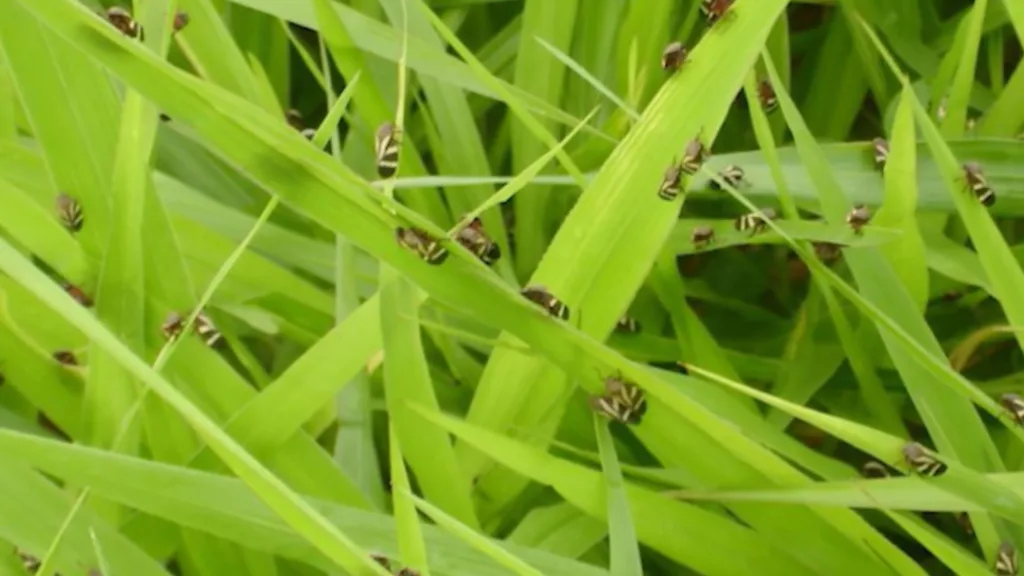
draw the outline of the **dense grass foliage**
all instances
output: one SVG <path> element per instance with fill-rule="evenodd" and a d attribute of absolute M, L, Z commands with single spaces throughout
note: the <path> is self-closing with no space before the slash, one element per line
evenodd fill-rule
<path fill-rule="evenodd" d="M 0 0 L 0 491 L 0 572 L 103 576 L 380 574 L 427 575 L 1016 575 L 1024 537 L 1024 285 L 1023 2 L 1005 0 L 124 0 Z"/>

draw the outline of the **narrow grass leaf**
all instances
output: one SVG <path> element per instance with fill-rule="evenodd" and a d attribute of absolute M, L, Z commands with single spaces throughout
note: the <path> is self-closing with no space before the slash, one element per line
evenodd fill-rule
<path fill-rule="evenodd" d="M 75 485 L 87 486 L 102 496 L 177 524 L 216 534 L 240 544 L 312 565 L 321 570 L 333 570 L 333 564 L 285 523 L 239 480 L 228 476 L 154 462 L 9 431 L 0 431 L 0 444 L 6 457 L 32 466 Z M 382 551 L 393 557 L 396 553 L 393 517 L 321 501 L 311 501 L 334 525 L 348 533 L 362 546 Z M 423 530 L 431 565 L 444 567 L 435 573 L 456 576 L 499 576 L 509 573 L 503 569 L 496 569 L 487 557 L 429 525 L 424 525 Z M 583 576 L 598 576 L 608 572 L 593 566 L 519 545 L 499 542 L 502 547 L 525 559 L 546 574 L 579 574 Z M 3 515 L 7 523 L 37 517 L 29 511 L 33 497 L 15 502 L 2 502 L 3 511 L 26 511 L 13 519 Z M 8 494 L 22 495 L 31 484 L 20 477 L 7 481 L 0 475 Z M 59 488 L 33 473 L 49 491 L 59 495 Z M 16 507 L 19 501 L 27 505 Z"/>
<path fill-rule="evenodd" d="M 608 421 L 595 413 L 593 417 L 602 464 L 606 489 L 606 501 L 611 554 L 611 562 L 610 573 L 615 576 L 643 576 L 643 571 L 641 558 L 627 495 L 624 489 L 624 483 Z"/>
<path fill-rule="evenodd" d="M 753 562 L 767 571 L 792 570 L 794 574 L 812 573 L 807 567 L 778 548 L 769 544 L 757 533 L 717 515 L 695 507 L 675 507 L 671 501 L 645 489 L 625 484 L 625 490 L 631 504 L 630 508 L 640 541 L 675 560 L 704 574 L 727 574 Z M 504 465 L 513 467 L 537 481 L 552 487 L 566 500 L 598 519 L 608 519 L 602 495 L 607 488 L 600 473 L 553 457 L 543 452 L 476 426 L 439 414 L 420 411 L 423 417 L 494 456 Z M 661 522 L 644 522 L 657 517 Z"/>

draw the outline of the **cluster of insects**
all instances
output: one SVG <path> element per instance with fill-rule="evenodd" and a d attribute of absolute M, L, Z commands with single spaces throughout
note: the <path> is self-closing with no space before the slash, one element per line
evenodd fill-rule
<path fill-rule="evenodd" d="M 710 155 L 710 152 L 701 139 L 701 132 L 696 137 L 688 143 L 684 150 L 682 158 L 678 163 L 674 162 L 665 172 L 658 194 L 663 200 L 670 201 L 675 199 L 682 192 L 682 180 L 684 175 L 693 175 L 698 171 Z"/>
<path fill-rule="evenodd" d="M 222 342 L 222 335 L 205 312 L 200 312 L 196 317 L 193 325 L 195 331 L 202 339 L 207 346 L 213 348 Z M 166 340 L 171 341 L 179 337 L 184 329 L 186 317 L 177 312 L 170 312 L 161 326 L 161 330 Z"/>
<path fill-rule="evenodd" d="M 592 396 L 590 400 L 591 406 L 597 413 L 614 421 L 629 425 L 636 425 L 641 422 L 647 408 L 644 393 L 636 384 L 625 379 L 620 375 L 605 377 L 605 394 L 600 396 Z"/>
<path fill-rule="evenodd" d="M 526 298 L 544 309 L 552 316 L 559 318 L 563 320 L 568 320 L 570 316 L 570 311 L 568 307 L 554 296 L 545 288 L 541 286 L 528 286 L 521 290 L 521 294 Z"/>
<path fill-rule="evenodd" d="M 144 40 L 144 31 L 142 26 L 135 20 L 130 12 L 124 8 L 119 6 L 113 6 L 107 9 L 105 16 L 109 23 L 126 36 L 133 39 Z M 190 21 L 190 17 L 186 12 L 178 11 L 175 15 L 172 25 L 173 32 L 178 33 L 188 25 Z"/>

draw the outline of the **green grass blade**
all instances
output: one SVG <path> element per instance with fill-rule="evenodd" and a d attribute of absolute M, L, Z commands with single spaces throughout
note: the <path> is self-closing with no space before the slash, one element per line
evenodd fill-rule
<path fill-rule="evenodd" d="M 405 494 L 416 506 L 447 531 L 452 533 L 464 541 L 485 553 L 497 562 L 513 572 L 522 576 L 542 576 L 540 572 L 522 560 L 483 537 L 469 527 L 461 523 L 456 519 L 446 514 L 440 509 L 410 493 Z"/>
<path fill-rule="evenodd" d="M 624 483 L 608 421 L 595 414 L 594 421 L 601 458 L 607 495 L 606 500 L 611 553 L 611 562 L 610 573 L 616 576 L 643 576 L 643 569 L 636 534 L 631 517 L 628 498 L 624 489 Z"/>

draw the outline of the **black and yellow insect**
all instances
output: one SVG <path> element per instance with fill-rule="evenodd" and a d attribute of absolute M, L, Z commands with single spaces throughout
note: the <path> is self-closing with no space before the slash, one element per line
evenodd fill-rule
<path fill-rule="evenodd" d="M 735 229 L 739 231 L 750 231 L 750 236 L 753 236 L 764 231 L 769 220 L 775 220 L 778 216 L 775 210 L 771 208 L 766 208 L 759 211 L 743 215 L 737 218 L 734 222 Z"/>
<path fill-rule="evenodd" d="M 617 322 L 615 328 L 616 331 L 629 334 L 638 333 L 641 329 L 639 321 L 627 315 L 623 315 Z"/>
<path fill-rule="evenodd" d="M 1017 424 L 1024 425 L 1024 398 L 1017 394 L 1013 393 L 1006 393 L 1000 396 L 999 402 Z"/>
<path fill-rule="evenodd" d="M 601 396 L 592 396 L 590 400 L 591 407 L 601 415 L 621 423 L 629 425 L 640 424 L 647 408 L 644 392 L 634 383 L 626 380 L 620 375 L 605 377 L 605 394 Z"/>
<path fill-rule="evenodd" d="M 902 451 L 903 458 L 907 465 L 911 467 L 914 472 L 919 475 L 929 477 L 937 477 L 945 474 L 948 468 L 946 464 L 930 453 L 920 444 L 916 442 L 909 442 L 903 446 Z"/>
<path fill-rule="evenodd" d="M 17 554 L 25 570 L 31 574 L 33 574 L 37 572 L 41 566 L 41 561 L 36 557 L 18 548 Z"/>
<path fill-rule="evenodd" d="M 377 172 L 381 178 L 390 178 L 396 173 L 399 163 L 399 155 L 401 144 L 401 129 L 392 122 L 386 122 L 378 128 L 375 138 L 375 153 Z"/>
<path fill-rule="evenodd" d="M 65 281 L 62 286 L 66 293 L 82 306 L 88 308 L 92 307 L 94 303 L 92 299 L 79 287 Z"/>
<path fill-rule="evenodd" d="M 867 461 L 861 468 L 861 475 L 866 478 L 885 478 L 890 476 L 889 470 L 882 464 L 876 461 Z"/>
<path fill-rule="evenodd" d="M 449 252 L 442 246 L 438 240 L 426 232 L 418 228 L 412 227 L 408 228 L 402 227 L 398 227 L 395 233 L 397 241 L 401 246 L 412 251 L 429 264 L 436 265 L 440 265 L 447 259 Z"/>
<path fill-rule="evenodd" d="M 871 213 L 867 206 L 859 204 L 853 207 L 846 217 L 846 223 L 851 227 L 855 234 L 861 234 L 863 227 L 869 223 L 871 218 Z"/>
<path fill-rule="evenodd" d="M 84 223 L 84 214 L 80 203 L 72 197 L 63 193 L 59 193 L 56 198 L 56 211 L 59 219 L 66 229 L 72 232 L 76 232 L 80 231 Z"/>
<path fill-rule="evenodd" d="M 736 0 L 702 0 L 701 9 L 706 16 L 706 21 L 709 26 L 713 25 L 717 22 L 725 17 Z"/>
<path fill-rule="evenodd" d="M 872 140 L 872 147 L 875 166 L 880 170 L 884 168 L 888 160 L 890 151 L 889 144 L 884 138 L 877 137 Z"/>
<path fill-rule="evenodd" d="M 137 22 L 127 10 L 119 6 L 111 6 L 106 12 L 106 18 L 112 25 L 125 35 L 131 38 L 136 38 L 140 40 L 144 40 L 144 34 L 142 26 Z"/>
<path fill-rule="evenodd" d="M 965 163 L 961 166 L 964 172 L 966 186 L 975 196 L 982 205 L 988 207 L 994 204 L 996 200 L 996 194 L 988 184 L 980 164 L 974 161 Z"/>
<path fill-rule="evenodd" d="M 707 247 L 714 241 L 715 235 L 714 229 L 706 225 L 701 225 L 694 228 L 691 234 L 691 241 L 695 249 L 699 250 Z"/>
<path fill-rule="evenodd" d="M 1019 559 L 1017 550 L 1011 543 L 1004 541 L 1000 545 L 998 549 L 994 566 L 994 573 L 998 576 L 1016 576 L 1019 572 Z"/>
<path fill-rule="evenodd" d="M 501 255 L 500 247 L 484 231 L 482 222 L 478 217 L 474 219 L 461 229 L 460 229 L 456 238 L 464 247 L 475 255 L 486 265 L 491 265 L 499 259 Z"/>
<path fill-rule="evenodd" d="M 775 91 L 770 81 L 766 79 L 762 79 L 757 86 L 757 94 L 761 105 L 766 113 L 772 113 L 778 106 L 778 99 Z"/>
<path fill-rule="evenodd" d="M 568 320 L 570 316 L 570 311 L 568 307 L 549 292 L 543 286 L 528 286 L 521 291 L 521 294 L 529 300 L 542 307 L 551 315 L 559 318 L 563 320 Z"/>
<path fill-rule="evenodd" d="M 734 188 L 738 187 L 744 182 L 745 174 L 742 168 L 736 165 L 728 165 L 719 172 L 719 176 L 725 183 Z M 711 179 L 708 184 L 710 189 L 715 190 L 722 190 L 722 187 L 717 180 Z"/>
<path fill-rule="evenodd" d="M 663 51 L 661 59 L 661 66 L 665 71 L 673 72 L 679 69 L 685 62 L 688 55 L 688 52 L 681 42 L 676 41 L 667 45 Z"/>
<path fill-rule="evenodd" d="M 183 11 L 177 11 L 174 18 L 173 23 L 173 32 L 176 33 L 180 32 L 183 29 L 190 23 L 190 17 L 187 12 Z"/>
<path fill-rule="evenodd" d="M 666 171 L 659 189 L 658 196 L 662 199 L 668 201 L 674 200 L 682 191 L 682 170 L 678 165 L 673 163 Z"/>
<path fill-rule="evenodd" d="M 703 144 L 700 132 L 696 137 L 688 143 L 683 153 L 683 157 L 678 167 L 685 173 L 691 175 L 695 174 L 700 168 L 710 155 L 708 148 Z"/>
<path fill-rule="evenodd" d="M 58 350 L 53 353 L 53 358 L 62 365 L 69 366 L 76 366 L 79 364 L 77 358 L 74 353 L 68 350 Z"/>

